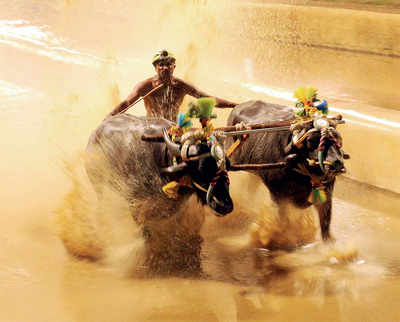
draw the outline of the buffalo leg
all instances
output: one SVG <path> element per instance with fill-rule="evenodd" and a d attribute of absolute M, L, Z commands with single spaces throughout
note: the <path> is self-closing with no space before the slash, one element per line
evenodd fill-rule
<path fill-rule="evenodd" d="M 317 208 L 320 223 L 321 233 L 322 239 L 325 241 L 329 241 L 335 239 L 331 236 L 330 232 L 330 228 L 332 209 L 332 200 L 333 184 L 330 185 L 326 187 L 327 199 L 324 203 L 318 204 L 315 205 L 316 210 Z"/>

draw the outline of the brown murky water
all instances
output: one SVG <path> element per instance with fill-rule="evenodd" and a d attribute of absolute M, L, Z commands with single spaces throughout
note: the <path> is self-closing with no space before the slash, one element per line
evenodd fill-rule
<path fill-rule="evenodd" d="M 400 321 L 400 310 L 397 305 L 400 292 L 400 256 L 397 248 L 400 233 L 399 198 L 397 194 L 358 184 L 346 178 L 340 179 L 337 185 L 332 228 L 338 243 L 329 246 L 320 244 L 311 213 L 293 212 L 288 224 L 282 225 L 264 189 L 255 179 L 244 174 L 232 175 L 232 194 L 236 203 L 236 212 L 221 220 L 208 213 L 202 233 L 204 238 L 204 269 L 210 276 L 210 280 L 195 280 L 182 278 L 158 279 L 140 279 L 129 277 L 134 249 L 141 241 L 122 201 L 112 195 L 102 211 L 102 222 L 98 221 L 93 193 L 85 177 L 80 158 L 90 133 L 114 105 L 129 92 L 134 83 L 153 73 L 149 60 L 154 52 L 164 47 L 175 51 L 178 58 L 176 74 L 193 82 L 205 91 L 237 101 L 257 98 L 288 103 L 281 97 L 272 97 L 240 85 L 240 81 L 274 86 L 290 92 L 304 80 L 320 86 L 320 91 L 338 102 L 337 106 L 365 112 L 363 102 L 381 107 L 378 116 L 390 120 L 398 120 L 387 97 L 397 97 L 399 59 L 321 49 L 318 55 L 312 49 L 271 39 L 257 40 L 256 33 L 241 34 L 252 22 L 229 1 L 160 1 L 147 6 L 145 1 L 42 1 L 29 0 L 7 2 L 0 11 L 0 112 L 1 179 L 0 254 L 0 321 L 237 321 Z M 317 239 L 315 243 L 294 252 L 260 252 L 257 266 L 247 244 L 249 225 L 260 216 L 264 217 L 267 226 L 282 240 L 293 238 Z M 390 168 L 385 173 L 396 172 L 397 163 L 378 157 L 395 146 L 399 129 L 388 126 L 385 145 L 375 147 L 377 157 L 350 164 L 349 175 L 371 183 L 371 168 Z M 107 257 L 101 263 L 73 259 L 67 254 L 59 236 L 60 230 L 78 251 L 91 253 L 102 246 L 107 245 Z M 358 137 L 364 125 L 350 123 L 345 130 L 345 139 L 354 160 L 365 150 Z M 144 106 L 138 105 L 131 113 L 144 114 Z M 381 135 L 373 126 L 365 133 Z M 227 113 L 219 112 L 219 122 L 223 123 Z M 64 221 L 58 221 L 60 211 L 64 213 Z M 389 174 L 381 183 L 391 183 Z M 314 73 L 309 71 L 309 64 L 318 70 Z"/>

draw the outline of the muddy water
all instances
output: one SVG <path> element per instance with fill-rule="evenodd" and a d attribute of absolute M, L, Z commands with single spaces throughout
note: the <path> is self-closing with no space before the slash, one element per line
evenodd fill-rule
<path fill-rule="evenodd" d="M 256 52 L 245 61 L 237 54 L 247 50 L 239 45 L 242 18 L 227 0 L 211 4 L 204 1 L 159 1 L 155 7 L 146 6 L 144 1 L 118 1 L 10 1 L 0 12 L 0 93 L 1 97 L 0 142 L 1 149 L 0 176 L 2 180 L 0 230 L 0 321 L 11 321 L 316 321 L 400 321 L 397 298 L 400 293 L 400 256 L 397 250 L 400 222 L 397 212 L 400 207 L 398 195 L 357 184 L 345 179 L 338 181 L 332 227 L 337 243 L 329 246 L 320 244 L 312 213 L 292 211 L 290 220 L 284 225 L 280 222 L 264 188 L 253 178 L 243 174 L 232 175 L 232 191 L 237 210 L 227 218 L 219 219 L 208 212 L 202 233 L 204 238 L 204 269 L 210 276 L 209 281 L 178 278 L 140 279 L 129 276 L 136 247 L 141 241 L 124 204 L 117 196 L 111 195 L 102 212 L 102 221 L 97 220 L 96 202 L 83 170 L 80 158 L 89 134 L 116 103 L 129 92 L 132 85 L 153 72 L 148 62 L 154 51 L 164 47 L 174 49 L 178 58 L 177 74 L 195 83 L 206 92 L 239 101 L 255 97 L 276 100 L 235 85 L 233 81 L 239 79 L 266 84 L 267 80 L 257 66 L 265 67 L 265 62 Z M 284 58 L 269 66 L 270 84 L 289 89 L 298 84 L 302 71 L 308 70 L 304 61 L 297 67 L 292 56 L 301 51 L 319 71 L 329 71 L 332 64 L 336 65 L 333 82 L 329 72 L 307 73 L 306 79 L 318 83 L 329 96 L 357 105 L 369 100 L 365 93 L 377 90 L 361 71 L 361 64 L 380 80 L 377 92 L 398 96 L 393 86 L 399 62 L 394 58 L 325 51 L 320 66 L 310 48 L 275 44 L 264 48 L 270 58 L 275 53 Z M 317 242 L 295 252 L 275 252 L 257 251 L 257 264 L 247 245 L 249 226 L 260 217 L 282 242 L 292 242 L 288 236 Z M 77 252 L 92 254 L 106 245 L 107 258 L 100 262 L 77 260 L 68 255 L 59 234 L 68 237 Z M 138 105 L 131 113 L 144 114 L 143 105 Z M 339 77 L 339 66 L 344 66 L 345 77 Z M 391 113 L 388 109 L 383 117 L 390 119 Z M 231 32 L 236 18 L 237 32 Z M 64 221 L 59 220 L 60 211 L 65 214 Z M 226 113 L 220 113 L 221 124 Z"/>

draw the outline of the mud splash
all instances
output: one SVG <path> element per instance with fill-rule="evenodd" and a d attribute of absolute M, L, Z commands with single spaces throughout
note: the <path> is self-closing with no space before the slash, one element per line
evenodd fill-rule
<path fill-rule="evenodd" d="M 325 248 L 321 247 L 306 251 L 302 249 L 288 252 L 282 249 L 295 249 L 302 245 L 309 244 L 315 241 L 317 231 L 315 214 L 310 211 L 291 210 L 287 218 L 279 217 L 278 211 L 268 199 L 266 189 L 257 178 L 244 174 L 233 174 L 231 191 L 236 207 L 233 213 L 225 218 L 218 218 L 206 207 L 201 206 L 193 197 L 184 211 L 152 224 L 153 240 L 150 248 L 146 247 L 141 225 L 134 222 L 133 217 L 138 217 L 144 211 L 154 211 L 153 205 L 140 204 L 136 205 L 128 204 L 122 195 L 110 189 L 106 189 L 100 202 L 88 179 L 83 166 L 84 161 L 81 157 L 65 164 L 65 172 L 71 181 L 71 187 L 57 210 L 59 235 L 67 251 L 74 257 L 95 260 L 126 276 L 137 277 L 152 276 L 158 271 L 161 277 L 163 271 L 179 271 L 179 250 L 174 251 L 166 246 L 172 247 L 171 240 L 178 238 L 180 229 L 185 235 L 194 233 L 201 227 L 201 235 L 204 240 L 201 255 L 203 271 L 211 279 L 233 282 L 240 281 L 246 285 L 263 283 L 267 277 L 271 278 L 284 271 L 292 277 L 299 268 L 310 268 L 322 263 L 326 265 L 352 263 L 358 258 L 356 249 Z M 150 250 L 154 256 L 161 253 L 169 254 L 171 267 L 167 269 L 165 261 L 158 264 L 146 262 Z M 268 246 L 282 251 L 268 251 L 262 247 Z M 245 205 L 252 202 L 257 206 L 250 209 Z M 155 270 L 150 270 L 149 265 L 159 267 Z M 249 186 L 248 192 L 243 191 L 243 186 Z"/>

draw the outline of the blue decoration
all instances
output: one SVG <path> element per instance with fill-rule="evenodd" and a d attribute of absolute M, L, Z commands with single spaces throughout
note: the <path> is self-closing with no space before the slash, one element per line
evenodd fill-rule
<path fill-rule="evenodd" d="M 326 100 L 323 100 L 322 102 L 317 105 L 315 105 L 318 110 L 322 112 L 322 114 L 328 114 L 328 104 Z"/>
<path fill-rule="evenodd" d="M 179 127 L 190 127 L 192 126 L 192 122 L 189 117 L 188 117 L 186 113 L 178 113 L 177 122 Z"/>

